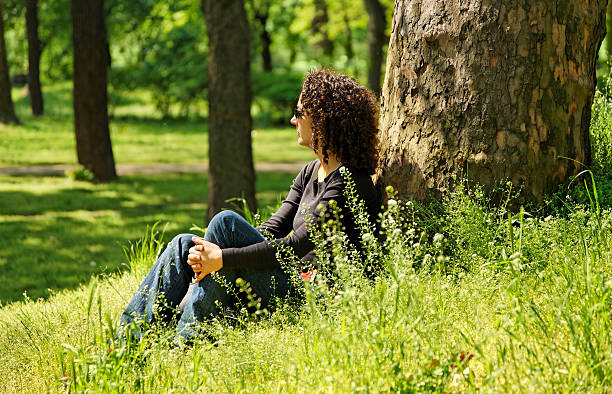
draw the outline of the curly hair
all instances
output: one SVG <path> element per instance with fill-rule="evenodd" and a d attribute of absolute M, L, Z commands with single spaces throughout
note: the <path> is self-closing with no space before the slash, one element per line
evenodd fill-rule
<path fill-rule="evenodd" d="M 342 163 L 351 168 L 364 171 L 371 175 L 375 172 L 378 164 L 379 147 L 378 126 L 378 106 L 375 96 L 368 90 L 353 78 L 343 75 L 339 75 L 330 70 L 320 69 L 307 73 L 302 87 L 301 98 L 302 106 L 306 114 L 310 115 L 312 119 L 312 147 L 316 151 L 320 148 L 323 153 L 323 158 L 326 163 L 331 153 Z"/>

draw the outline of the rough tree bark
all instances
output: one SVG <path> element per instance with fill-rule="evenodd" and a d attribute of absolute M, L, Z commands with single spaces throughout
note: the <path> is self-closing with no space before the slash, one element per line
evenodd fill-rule
<path fill-rule="evenodd" d="M 109 181 L 116 178 L 115 164 L 113 155 L 108 123 L 107 70 L 110 61 L 107 48 L 107 35 L 105 23 L 104 0 L 72 0 L 71 5 L 73 32 L 73 83 L 73 98 L 75 131 L 78 162 L 93 173 L 94 177 L 100 181 Z"/>
<path fill-rule="evenodd" d="M 208 60 L 209 86 L 209 157 L 208 216 L 209 220 L 223 208 L 228 206 L 226 199 L 244 197 L 250 209 L 256 209 L 255 190 L 255 175 L 252 156 L 251 128 L 252 122 L 250 113 L 251 103 L 250 56 L 250 31 L 243 0 L 202 0 L 201 6 L 205 19 L 209 41 Z"/>
<path fill-rule="evenodd" d="M 11 95 L 11 86 L 9 72 L 4 34 L 3 9 L 2 0 L 0 0 L 0 122 L 5 123 L 20 123 L 15 113 Z"/>
<path fill-rule="evenodd" d="M 597 52 L 605 33 L 606 0 L 452 0 L 441 2 L 434 0 L 397 0 L 395 8 L 381 108 L 382 152 L 380 166 L 376 179 L 378 185 L 393 185 L 400 191 L 400 197 L 422 199 L 429 195 L 438 196 L 453 187 L 451 174 L 466 173 L 469 179 L 491 188 L 498 180 L 509 179 L 516 185 L 525 185 L 518 203 L 529 201 L 540 202 L 545 194 L 556 190 L 556 186 L 583 168 L 579 163 L 590 164 L 589 126 L 594 89 Z"/>
<path fill-rule="evenodd" d="M 377 0 L 364 0 L 366 10 L 369 16 L 369 29 L 368 36 L 369 58 L 368 81 L 368 88 L 378 96 L 381 94 L 381 69 L 383 57 L 383 48 L 387 38 L 385 34 L 386 24 L 386 19 L 384 9 L 381 3 Z"/>
<path fill-rule="evenodd" d="M 38 0 L 25 0 L 26 12 L 26 26 L 28 45 L 28 84 L 30 95 L 30 102 L 33 115 L 38 116 L 43 114 L 44 107 L 39 74 L 40 66 L 40 59 L 42 48 L 38 33 Z"/>

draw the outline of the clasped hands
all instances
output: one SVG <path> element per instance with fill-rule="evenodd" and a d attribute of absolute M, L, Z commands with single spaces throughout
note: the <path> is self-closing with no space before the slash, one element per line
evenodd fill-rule
<path fill-rule="evenodd" d="M 222 252 L 219 246 L 213 243 L 206 241 L 199 237 L 193 236 L 192 241 L 197 245 L 195 245 L 189 249 L 188 263 L 195 273 L 195 278 L 194 282 L 198 282 L 211 273 L 219 270 L 223 267 Z"/>

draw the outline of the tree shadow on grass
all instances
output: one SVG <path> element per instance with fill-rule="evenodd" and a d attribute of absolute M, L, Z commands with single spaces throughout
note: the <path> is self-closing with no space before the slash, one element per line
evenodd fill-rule
<path fill-rule="evenodd" d="M 91 276 L 121 271 L 129 268 L 123 249 L 142 238 L 150 226 L 159 221 L 161 229 L 165 228 L 164 243 L 180 232 L 189 232 L 193 224 L 203 227 L 206 214 L 207 182 L 205 174 L 163 174 L 165 175 L 126 176 L 113 183 L 92 185 L 83 183 L 62 184 L 63 178 L 55 179 L 61 186 L 43 191 L 30 191 L 39 178 L 22 176 L 20 180 L 29 190 L 0 191 L 0 241 L 3 246 L 0 256 L 0 304 L 22 300 L 24 291 L 32 298 L 47 297 L 54 291 L 75 288 L 88 281 Z M 286 196 L 295 174 L 279 173 L 259 173 L 257 183 L 259 207 L 276 203 L 280 195 Z M 45 183 L 56 181 L 47 179 Z"/>

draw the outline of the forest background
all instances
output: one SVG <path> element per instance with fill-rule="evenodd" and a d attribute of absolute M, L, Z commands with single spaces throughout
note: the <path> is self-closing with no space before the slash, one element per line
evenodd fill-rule
<path fill-rule="evenodd" d="M 322 65 L 329 66 L 366 82 L 370 62 L 368 52 L 369 17 L 363 1 L 335 0 L 280 1 L 254 0 L 244 2 L 251 30 L 252 74 L 254 101 L 253 115 L 261 122 L 286 124 L 287 104 L 294 103 L 305 71 Z M 106 20 L 111 61 L 109 79 L 110 114 L 120 116 L 115 110 L 124 93 L 143 88 L 150 92 L 156 111 L 146 115 L 150 117 L 205 116 L 208 81 L 206 57 L 207 53 L 207 34 L 199 2 L 186 0 L 166 2 L 140 0 L 132 2 L 105 1 Z M 42 48 L 41 59 L 41 75 L 43 86 L 63 81 L 70 81 L 72 76 L 72 46 L 70 6 L 67 2 L 38 1 L 39 33 Z M 24 1 L 4 0 L 5 33 L 9 68 L 18 86 L 25 82 L 23 76 L 27 75 L 28 48 Z M 388 0 L 377 1 L 386 15 L 386 45 L 388 41 L 394 2 Z M 381 52 L 384 68 L 385 47 Z"/>

